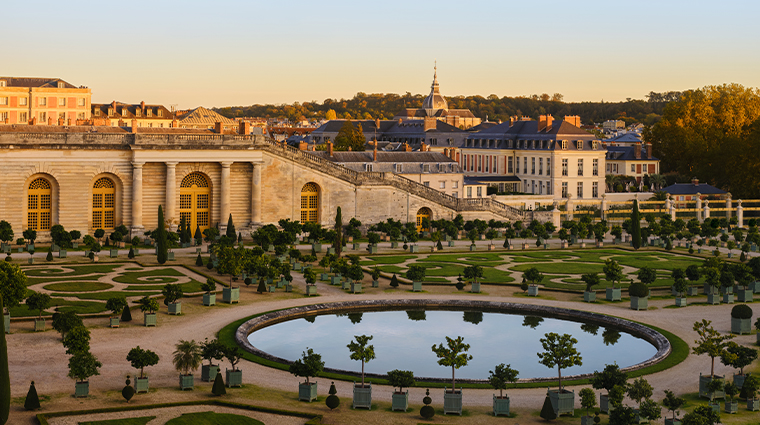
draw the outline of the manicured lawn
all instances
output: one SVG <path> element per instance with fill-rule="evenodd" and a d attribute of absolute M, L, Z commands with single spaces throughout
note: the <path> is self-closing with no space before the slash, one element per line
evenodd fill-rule
<path fill-rule="evenodd" d="M 561 263 L 548 263 L 526 264 L 522 264 L 510 267 L 510 270 L 523 272 L 533 267 L 537 268 L 541 273 L 558 274 L 574 274 L 597 273 L 601 273 L 603 270 L 603 264 L 589 264 L 574 262 L 563 262 Z"/>
<path fill-rule="evenodd" d="M 184 274 L 172 268 L 160 268 L 137 272 L 126 272 L 114 278 L 114 281 L 121 283 L 134 284 L 146 284 L 171 283 L 177 281 L 172 277 L 178 277 L 185 276 Z M 148 280 L 140 280 L 140 278 L 151 278 Z"/>
<path fill-rule="evenodd" d="M 74 311 L 79 314 L 93 314 L 106 311 L 104 303 L 88 301 L 71 301 L 56 297 L 52 297 L 51 306 L 62 312 L 67 311 Z M 33 317 L 38 315 L 38 311 L 29 310 L 24 304 L 16 307 L 11 308 L 10 311 L 12 317 Z M 45 312 L 42 316 L 50 316 L 53 314 Z"/>
<path fill-rule="evenodd" d="M 85 422 L 80 422 L 79 425 L 142 425 L 146 424 L 157 417 L 153 416 L 150 416 L 148 417 L 144 417 L 121 419 L 99 421 Z"/>
<path fill-rule="evenodd" d="M 416 255 L 405 255 L 400 256 L 373 256 L 365 257 L 370 260 L 366 261 L 362 261 L 361 265 L 387 264 L 399 264 L 411 259 L 417 258 Z"/>
<path fill-rule="evenodd" d="M 55 266 L 51 268 L 45 267 L 30 267 L 22 268 L 27 276 L 39 277 L 56 276 L 66 275 L 70 276 L 77 275 L 83 275 L 97 273 L 111 273 L 117 268 L 122 266 L 122 264 L 101 264 L 97 265 L 63 266 Z"/>
<path fill-rule="evenodd" d="M 120 291 L 106 291 L 108 292 L 90 293 L 61 293 L 56 295 L 63 297 L 73 297 L 78 298 L 84 300 L 98 300 L 105 301 L 113 297 L 141 297 L 145 295 L 155 295 L 157 292 L 142 292 Z"/>
<path fill-rule="evenodd" d="M 71 282 L 63 282 L 46 285 L 43 288 L 50 291 L 67 292 L 82 292 L 99 291 L 109 289 L 113 287 L 113 285 L 99 282 L 83 282 L 73 281 Z"/>
<path fill-rule="evenodd" d="M 228 414 L 220 414 L 212 412 L 202 412 L 198 413 L 192 413 L 184 414 L 180 417 L 169 420 L 165 425 L 218 425 L 222 424 L 227 425 L 263 425 L 263 423 L 257 420 L 243 416 Z"/>

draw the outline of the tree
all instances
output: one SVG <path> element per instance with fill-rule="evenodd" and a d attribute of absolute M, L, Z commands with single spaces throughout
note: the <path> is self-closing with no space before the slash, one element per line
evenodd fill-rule
<path fill-rule="evenodd" d="M 123 310 L 127 307 L 127 303 L 126 299 L 122 296 L 118 297 L 113 297 L 108 299 L 106 303 L 106 309 L 112 312 L 112 316 L 116 316 L 122 313 Z"/>
<path fill-rule="evenodd" d="M 609 393 L 616 386 L 625 387 L 627 379 L 627 374 L 621 371 L 619 367 L 616 363 L 612 364 L 607 364 L 602 372 L 595 371 L 591 380 L 592 387 L 596 389 L 604 389 Z"/>
<path fill-rule="evenodd" d="M 647 266 L 645 266 L 638 270 L 637 276 L 641 283 L 648 285 L 652 284 L 657 278 L 656 270 Z"/>
<path fill-rule="evenodd" d="M 540 417 L 548 421 L 556 419 L 557 417 L 556 413 L 550 399 L 548 395 L 545 398 L 544 403 L 540 412 Z"/>
<path fill-rule="evenodd" d="M 606 280 L 612 283 L 614 289 L 616 283 L 620 283 L 625 277 L 622 271 L 622 268 L 616 260 L 612 259 L 607 259 L 604 266 L 603 271 L 605 275 Z"/>
<path fill-rule="evenodd" d="M 168 256 L 168 251 L 167 238 L 165 226 L 163 210 L 162 209 L 162 205 L 159 205 L 158 210 L 158 228 L 153 234 L 156 241 L 157 258 L 158 264 L 163 264 L 167 262 Z"/>
<path fill-rule="evenodd" d="M 595 286 L 600 284 L 600 279 L 598 274 L 596 273 L 589 273 L 587 274 L 583 274 L 581 278 L 581 279 L 586 285 L 586 292 L 592 292 L 592 288 Z"/>
<path fill-rule="evenodd" d="M 0 324 L 0 423 L 5 424 L 9 418 L 11 393 L 10 384 L 9 368 L 7 346 L 5 325 L 3 320 Z M 0 293 L 0 311 L 4 310 L 4 300 L 5 294 Z"/>
<path fill-rule="evenodd" d="M 139 307 L 142 312 L 154 313 L 159 310 L 159 305 L 157 300 L 146 295 L 138 301 Z"/>
<path fill-rule="evenodd" d="M 39 312 L 38 317 L 39 320 L 42 320 L 42 315 L 45 309 L 49 308 L 52 301 L 50 295 L 46 293 L 35 292 L 28 297 L 26 301 L 27 308 L 30 310 L 36 310 Z"/>
<path fill-rule="evenodd" d="M 236 345 L 232 346 L 223 346 L 222 353 L 223 351 L 224 356 L 230 363 L 233 371 L 237 370 L 236 366 L 242 357 L 243 353 L 241 349 Z"/>
<path fill-rule="evenodd" d="M 739 369 L 739 375 L 744 375 L 743 368 L 753 363 L 758 357 L 758 353 L 757 349 L 740 345 L 733 341 L 729 341 L 726 350 L 721 356 L 721 361 L 724 365 Z"/>
<path fill-rule="evenodd" d="M 489 383 L 494 389 L 498 389 L 500 392 L 499 398 L 503 398 L 503 392 L 507 387 L 507 383 L 516 383 L 519 372 L 516 370 L 511 368 L 511 365 L 506 365 L 503 363 L 495 366 L 494 370 L 489 372 Z"/>
<path fill-rule="evenodd" d="M 175 303 L 185 295 L 180 284 L 166 284 L 162 289 L 162 294 L 164 297 L 164 304 L 168 306 L 170 304 Z"/>
<path fill-rule="evenodd" d="M 541 283 L 544 278 L 544 275 L 540 273 L 536 267 L 531 267 L 524 272 L 524 278 L 532 284 L 530 285 L 535 285 Z"/>
<path fill-rule="evenodd" d="M 336 233 L 336 237 L 333 243 L 333 247 L 337 256 L 340 257 L 342 251 L 343 241 L 343 227 L 342 218 L 341 207 L 337 207 L 334 229 Z"/>
<path fill-rule="evenodd" d="M 313 349 L 307 347 L 306 351 L 302 352 L 302 357 L 291 364 L 289 368 L 290 373 L 298 377 L 302 377 L 306 379 L 306 384 L 310 383 L 309 378 L 315 376 L 324 369 L 324 363 L 321 359 L 321 355 L 313 352 Z"/>
<path fill-rule="evenodd" d="M 7 243 L 13 240 L 14 233 L 12 227 L 10 223 L 4 220 L 0 221 L 0 241 Z"/>
<path fill-rule="evenodd" d="M 561 372 L 562 368 L 568 368 L 576 365 L 581 367 L 582 363 L 582 357 L 575 347 L 578 341 L 569 334 L 560 335 L 554 332 L 545 334 L 545 338 L 541 338 L 540 341 L 545 351 L 537 354 L 539 358 L 539 363 L 547 367 L 552 368 L 556 366 L 558 370 L 558 385 L 561 392 L 563 390 Z"/>
<path fill-rule="evenodd" d="M 184 340 L 180 340 L 178 344 L 176 344 L 174 353 L 173 354 L 173 363 L 177 371 L 181 372 L 184 375 L 189 375 L 191 371 L 195 370 L 201 365 L 201 350 L 199 345 L 194 340 L 188 341 Z"/>
<path fill-rule="evenodd" d="M 212 394 L 216 396 L 226 395 L 226 390 L 223 378 L 221 373 L 217 373 L 212 387 Z"/>
<path fill-rule="evenodd" d="M 57 312 L 53 314 L 52 319 L 52 325 L 53 329 L 58 331 L 61 335 L 62 340 L 70 330 L 78 326 L 83 326 L 83 322 L 81 318 L 74 312 L 69 310 L 64 312 Z"/>
<path fill-rule="evenodd" d="M 472 356 L 465 353 L 469 350 L 470 345 L 463 342 L 463 337 L 460 336 L 455 339 L 446 336 L 447 347 L 444 347 L 443 344 L 433 345 L 431 349 L 439 359 L 438 364 L 442 366 L 448 366 L 452 368 L 452 394 L 455 390 L 455 370 L 468 364 L 469 360 L 472 360 Z"/>
<path fill-rule="evenodd" d="M 711 321 L 705 319 L 694 323 L 693 330 L 697 332 L 700 338 L 695 341 L 696 346 L 692 348 L 692 352 L 697 355 L 707 354 L 711 359 L 711 368 L 710 377 L 714 377 L 714 362 L 716 357 L 719 357 L 725 353 L 730 339 L 734 338 L 734 335 L 722 335 L 711 326 Z"/>
<path fill-rule="evenodd" d="M 89 351 L 90 331 L 83 326 L 79 326 L 70 330 L 63 339 L 62 343 L 66 350 L 66 354 L 73 355 L 79 352 Z"/>
<path fill-rule="evenodd" d="M 682 425 L 714 425 L 720 423 L 720 418 L 719 413 L 714 411 L 709 405 L 701 405 L 694 408 L 692 412 L 685 415 L 682 419 Z"/>
<path fill-rule="evenodd" d="M 19 266 L 8 262 L 0 262 L 0 295 L 4 301 L 6 309 L 15 308 L 26 295 L 26 276 Z"/>
<path fill-rule="evenodd" d="M 403 392 L 403 387 L 411 387 L 415 385 L 414 375 L 412 371 L 405 371 L 396 369 L 391 371 L 387 372 L 388 384 L 394 387 L 398 387 L 398 393 Z"/>
<path fill-rule="evenodd" d="M 237 233 L 233 222 L 232 215 L 231 213 L 228 218 L 227 226 L 225 236 L 226 236 L 234 241 L 237 237 Z"/>
<path fill-rule="evenodd" d="M 477 265 L 473 265 L 464 268 L 464 275 L 465 279 L 476 282 L 479 278 L 483 277 L 483 268 Z"/>
<path fill-rule="evenodd" d="M 355 336 L 355 341 L 351 341 L 347 346 L 351 353 L 350 358 L 353 360 L 361 361 L 362 367 L 362 387 L 364 387 L 364 368 L 365 362 L 368 362 L 376 358 L 373 344 L 368 346 L 368 342 L 373 339 L 373 336 L 362 335 L 360 336 Z"/>
<path fill-rule="evenodd" d="M 35 410 L 41 408 L 40 403 L 37 391 L 33 380 L 31 382 L 25 401 L 24 406 L 25 410 Z M 0 421 L 2 421 L 2 417 L 0 415 Z"/>
<path fill-rule="evenodd" d="M 420 282 L 424 281 L 426 273 L 426 269 L 421 265 L 413 264 L 409 266 L 405 276 L 409 279 L 414 282 Z"/>
<path fill-rule="evenodd" d="M 581 406 L 586 409 L 586 416 L 589 416 L 589 409 L 590 409 L 596 406 L 596 395 L 592 389 L 588 388 L 584 388 L 579 391 Z"/>
<path fill-rule="evenodd" d="M 633 207 L 631 215 L 631 233 L 632 245 L 637 251 L 641 246 L 641 234 L 640 217 L 638 205 L 638 200 L 635 199 L 633 203 Z"/>
<path fill-rule="evenodd" d="M 360 123 L 354 126 L 350 119 L 345 121 L 335 138 L 335 144 L 334 146 L 335 150 L 349 150 L 350 147 L 352 151 L 364 151 L 366 140 Z"/>
<path fill-rule="evenodd" d="M 395 289 L 396 288 L 399 286 L 399 283 L 395 273 L 391 277 L 389 285 L 393 288 Z"/>
<path fill-rule="evenodd" d="M 683 398 L 676 397 L 674 393 L 669 390 L 665 390 L 665 399 L 663 399 L 662 403 L 665 408 L 672 413 L 673 421 L 674 423 L 676 420 L 676 411 L 682 407 L 685 403 L 687 401 Z"/>
<path fill-rule="evenodd" d="M 627 394 L 632 400 L 636 401 L 641 411 L 642 400 L 650 398 L 653 394 L 653 389 L 646 379 L 639 377 L 630 384 L 627 389 Z"/>
<path fill-rule="evenodd" d="M 102 367 L 102 363 L 98 361 L 96 357 L 87 350 L 78 352 L 72 355 L 68 362 L 69 371 L 68 376 L 73 379 L 75 379 L 80 382 L 85 382 L 90 377 L 99 375 L 99 368 Z"/>
<path fill-rule="evenodd" d="M 131 363 L 132 367 L 140 370 L 140 379 L 144 379 L 144 367 L 155 366 L 159 361 L 159 356 L 151 350 L 144 350 L 138 346 L 131 349 L 125 359 Z"/>

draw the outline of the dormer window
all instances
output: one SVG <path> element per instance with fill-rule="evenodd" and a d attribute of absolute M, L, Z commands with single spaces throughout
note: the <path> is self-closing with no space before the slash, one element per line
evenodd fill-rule
<path fill-rule="evenodd" d="M 135 112 L 135 116 L 140 117 L 141 115 L 141 110 L 139 107 Z"/>
<path fill-rule="evenodd" d="M 395 164 L 395 169 L 396 173 L 401 173 L 403 169 L 403 168 L 402 164 Z"/>
<path fill-rule="evenodd" d="M 96 116 L 100 116 L 100 111 L 101 113 L 100 109 L 95 109 L 94 111 L 94 115 Z"/>
<path fill-rule="evenodd" d="M 599 141 L 593 141 L 592 144 L 592 149 L 596 150 L 599 149 Z"/>
<path fill-rule="evenodd" d="M 7 87 L 7 82 L 4 80 L 0 80 L 0 87 Z"/>
<path fill-rule="evenodd" d="M 425 173 L 429 173 L 430 171 L 430 165 L 428 164 L 424 164 L 423 167 L 423 172 Z"/>
<path fill-rule="evenodd" d="M 369 163 L 365 164 L 365 171 L 368 172 L 372 172 L 373 170 L 373 164 Z"/>
<path fill-rule="evenodd" d="M 583 150 L 583 142 L 584 141 L 580 140 L 576 142 L 576 146 L 578 150 Z"/>
<path fill-rule="evenodd" d="M 163 111 L 162 109 L 158 109 L 157 114 L 160 117 L 164 116 L 163 115 Z"/>
<path fill-rule="evenodd" d="M 124 107 L 121 111 L 121 115 L 126 117 L 127 115 L 128 117 L 128 108 Z"/>
<path fill-rule="evenodd" d="M 147 109 L 147 116 L 150 117 L 152 116 L 152 109 Z"/>
<path fill-rule="evenodd" d="M 60 80 L 57 84 L 57 86 L 60 90 L 61 89 L 65 88 L 65 83 L 61 81 Z"/>
<path fill-rule="evenodd" d="M 108 108 L 108 115 L 110 116 L 114 114 L 114 109 L 112 108 Z"/>
<path fill-rule="evenodd" d="M 561 147 L 563 150 L 567 150 L 568 148 L 568 141 L 564 140 L 561 143 Z"/>

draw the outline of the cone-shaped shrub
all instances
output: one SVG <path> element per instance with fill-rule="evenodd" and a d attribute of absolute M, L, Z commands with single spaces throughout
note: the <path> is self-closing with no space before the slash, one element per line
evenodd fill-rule
<path fill-rule="evenodd" d="M 158 210 L 158 227 L 155 233 L 156 246 L 157 252 L 157 260 L 159 264 L 165 264 L 168 258 L 168 254 L 167 237 L 165 226 L 163 210 L 161 205 L 159 205 Z"/>
<path fill-rule="evenodd" d="M 40 408 L 40 403 L 38 395 L 35 386 L 34 381 L 32 381 L 25 400 L 24 407 L 27 410 L 35 410 Z"/>
<path fill-rule="evenodd" d="M 547 395 L 540 413 L 540 417 L 548 421 L 555 420 L 557 416 L 552 405 L 550 398 Z"/>
<path fill-rule="evenodd" d="M 132 321 L 132 318 L 131 311 L 128 306 L 123 309 L 120 321 L 124 322 L 128 322 Z"/>
<path fill-rule="evenodd" d="M 438 250 L 443 250 L 443 246 L 440 240 L 438 240 L 436 246 Z"/>
<path fill-rule="evenodd" d="M 130 247 L 129 251 L 128 256 L 129 259 L 133 259 L 135 256 L 134 252 L 133 247 Z"/>
<path fill-rule="evenodd" d="M 195 265 L 199 267 L 204 266 L 202 258 L 200 254 L 198 254 L 196 260 Z"/>
<path fill-rule="evenodd" d="M 262 293 L 266 292 L 267 290 L 266 286 L 266 282 L 264 278 L 260 278 L 259 281 L 258 287 L 257 288 L 257 292 Z"/>
<path fill-rule="evenodd" d="M 53 257 L 52 252 L 53 251 L 49 250 L 46 256 L 46 261 L 53 261 Z"/>
<path fill-rule="evenodd" d="M 338 407 L 340 403 L 340 399 L 337 395 L 337 390 L 333 382 L 332 381 L 331 386 L 329 392 L 329 396 L 327 397 L 326 402 L 327 407 L 331 409 L 332 410 Z"/>
<path fill-rule="evenodd" d="M 397 278 L 395 274 L 394 274 L 391 279 L 390 282 L 390 286 L 394 288 L 397 288 L 399 285 L 398 279 Z"/>
<path fill-rule="evenodd" d="M 212 389 L 212 394 L 216 396 L 219 396 L 227 394 L 226 393 L 225 385 L 221 373 L 217 373 L 214 382 Z"/>
<path fill-rule="evenodd" d="M 226 232 L 226 236 L 230 238 L 234 241 L 237 237 L 237 233 L 233 222 L 232 215 L 230 214 L 228 219 Z"/>

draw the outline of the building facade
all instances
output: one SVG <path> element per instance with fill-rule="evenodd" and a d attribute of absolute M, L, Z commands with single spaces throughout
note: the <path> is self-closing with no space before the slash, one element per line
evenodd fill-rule
<path fill-rule="evenodd" d="M 645 175 L 659 174 L 659 159 L 652 155 L 652 148 L 651 144 L 646 144 L 638 143 L 631 146 L 607 146 L 605 173 L 609 175 L 622 175 L 635 178 L 639 184 Z"/>
<path fill-rule="evenodd" d="M 90 118 L 91 91 L 87 88 L 75 86 L 61 79 L 0 77 L 0 124 L 7 124 L 75 125 L 77 120 L 85 120 Z"/>
<path fill-rule="evenodd" d="M 114 101 L 107 104 L 92 104 L 92 120 L 102 125 L 107 125 L 123 127 L 134 125 L 138 127 L 155 128 L 170 128 L 175 115 L 163 105 L 148 105 L 144 101 L 138 104 L 130 104 Z"/>

